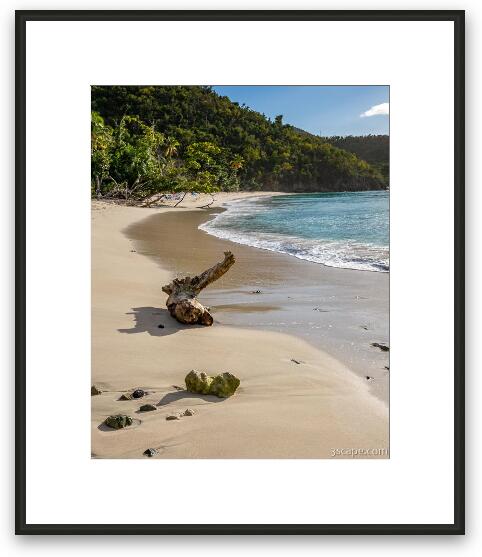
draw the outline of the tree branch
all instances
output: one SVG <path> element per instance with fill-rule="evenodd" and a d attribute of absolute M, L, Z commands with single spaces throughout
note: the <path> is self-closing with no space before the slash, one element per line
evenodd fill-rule
<path fill-rule="evenodd" d="M 187 191 L 185 192 L 184 193 L 182 197 L 173 207 L 177 207 L 184 199 L 188 192 Z"/>
<path fill-rule="evenodd" d="M 235 262 L 235 257 L 229 250 L 224 253 L 224 260 L 218 263 L 209 269 L 191 279 L 191 284 L 193 287 L 196 294 L 197 294 L 203 289 L 226 273 Z"/>

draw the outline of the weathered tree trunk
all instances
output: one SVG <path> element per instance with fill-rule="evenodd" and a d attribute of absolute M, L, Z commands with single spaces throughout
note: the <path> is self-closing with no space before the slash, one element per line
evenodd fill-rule
<path fill-rule="evenodd" d="M 177 207 L 184 199 L 186 196 L 188 192 L 186 192 L 188 191 L 184 192 L 180 200 L 178 201 L 177 202 L 173 207 Z"/>
<path fill-rule="evenodd" d="M 235 256 L 229 251 L 224 252 L 224 260 L 199 275 L 192 278 L 188 277 L 181 279 L 175 279 L 169 284 L 162 287 L 162 291 L 168 294 L 166 305 L 171 315 L 180 322 L 186 324 L 200 324 L 208 326 L 212 325 L 213 319 L 209 312 L 196 298 L 200 291 L 219 278 L 226 273 L 235 262 Z"/>
<path fill-rule="evenodd" d="M 96 195 L 97 199 L 101 199 L 102 195 L 101 194 L 101 180 L 99 176 L 97 175 L 95 176 L 96 186 Z"/>

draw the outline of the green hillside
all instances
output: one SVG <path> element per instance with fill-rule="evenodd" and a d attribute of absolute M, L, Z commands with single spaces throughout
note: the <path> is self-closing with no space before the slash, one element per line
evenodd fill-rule
<path fill-rule="evenodd" d="M 386 188 L 387 180 L 380 169 L 348 150 L 341 149 L 329 139 L 310 135 L 283 123 L 281 114 L 273 120 L 214 92 L 210 87 L 188 86 L 92 86 L 92 190 L 94 195 L 103 196 L 107 195 L 140 198 L 162 191 L 208 191 L 241 189 L 298 192 L 327 191 L 355 191 Z"/>
<path fill-rule="evenodd" d="M 380 171 L 380 172 L 388 183 L 389 171 L 389 135 L 350 136 L 342 136 L 324 137 L 323 140 L 328 142 L 336 147 L 343 149 L 352 153 L 369 163 Z"/>

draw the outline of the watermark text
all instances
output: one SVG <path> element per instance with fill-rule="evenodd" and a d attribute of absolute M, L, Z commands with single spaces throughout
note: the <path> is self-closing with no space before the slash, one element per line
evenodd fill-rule
<path fill-rule="evenodd" d="M 331 448 L 331 457 L 351 457 L 351 458 L 376 456 L 381 457 L 389 457 L 389 450 L 386 448 L 362 448 L 348 447 L 346 448 Z"/>

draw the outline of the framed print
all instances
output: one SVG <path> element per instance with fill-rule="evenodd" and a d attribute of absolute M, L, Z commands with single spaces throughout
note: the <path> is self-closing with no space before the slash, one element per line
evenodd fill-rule
<path fill-rule="evenodd" d="M 450 11 L 22 11 L 16 13 L 16 336 L 16 531 L 20 534 L 464 534 L 464 12 Z"/>

